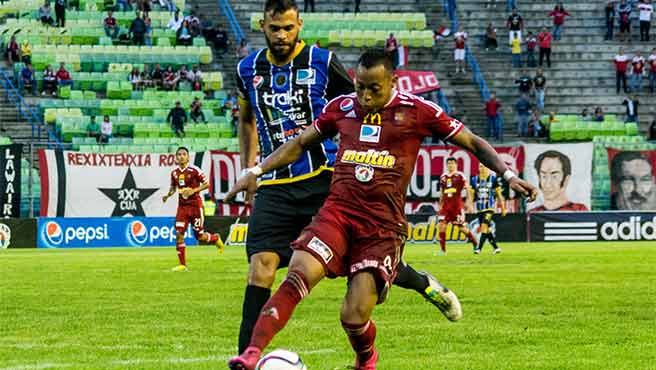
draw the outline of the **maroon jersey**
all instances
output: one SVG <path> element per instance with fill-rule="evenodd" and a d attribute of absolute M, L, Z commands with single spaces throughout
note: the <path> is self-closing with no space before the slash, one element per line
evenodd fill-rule
<path fill-rule="evenodd" d="M 442 208 L 445 212 L 460 213 L 464 206 L 462 198 L 462 191 L 467 183 L 464 174 L 457 171 L 450 175 L 445 173 L 440 178 L 440 187 L 443 200 L 442 204 Z"/>
<path fill-rule="evenodd" d="M 354 94 L 341 96 L 334 99 L 325 106 L 323 112 L 314 123 L 315 128 L 323 135 L 329 137 L 340 134 L 339 149 L 336 159 L 330 193 L 325 204 L 338 206 L 346 214 L 373 220 L 384 228 L 390 228 L 405 235 L 407 231 L 404 210 L 407 187 L 415 165 L 417 154 L 423 139 L 428 136 L 435 136 L 447 140 L 461 131 L 464 126 L 461 122 L 446 115 L 440 107 L 414 95 L 395 91 L 391 99 L 379 112 L 367 114 L 363 111 Z"/>
<path fill-rule="evenodd" d="M 193 165 L 189 165 L 183 169 L 178 167 L 171 172 L 171 187 L 177 188 L 179 192 L 183 188 L 196 188 L 207 181 L 206 177 L 201 169 Z M 180 194 L 178 207 L 202 207 L 202 201 L 198 192 L 190 197 L 185 200 Z"/>

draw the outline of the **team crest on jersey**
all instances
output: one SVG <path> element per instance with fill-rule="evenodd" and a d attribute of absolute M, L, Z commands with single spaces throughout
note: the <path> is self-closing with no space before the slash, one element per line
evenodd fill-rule
<path fill-rule="evenodd" d="M 374 168 L 368 165 L 357 165 L 355 168 L 355 176 L 358 181 L 363 182 L 368 182 L 372 180 L 374 175 Z"/>
<path fill-rule="evenodd" d="M 353 108 L 354 104 L 353 100 L 349 98 L 347 99 L 345 99 L 340 102 L 340 110 L 345 112 L 350 110 Z"/>
<path fill-rule="evenodd" d="M 315 83 L 316 81 L 316 74 L 314 69 L 310 68 L 306 69 L 301 69 L 297 70 L 296 75 L 296 83 L 300 85 L 305 85 L 309 86 Z"/>
<path fill-rule="evenodd" d="M 403 112 L 396 112 L 394 116 L 394 119 L 396 123 L 403 123 L 405 116 Z"/>
<path fill-rule="evenodd" d="M 283 88 L 287 85 L 288 79 L 286 72 L 279 72 L 274 75 L 273 78 L 275 86 L 275 87 L 279 88 Z"/>
<path fill-rule="evenodd" d="M 252 82 L 254 88 L 257 89 L 258 89 L 263 82 L 264 78 L 262 76 L 258 75 L 255 75 Z"/>
<path fill-rule="evenodd" d="M 362 125 L 360 133 L 360 141 L 365 142 L 374 143 L 378 143 L 380 139 L 380 135 L 382 130 L 382 126 L 368 125 Z"/>

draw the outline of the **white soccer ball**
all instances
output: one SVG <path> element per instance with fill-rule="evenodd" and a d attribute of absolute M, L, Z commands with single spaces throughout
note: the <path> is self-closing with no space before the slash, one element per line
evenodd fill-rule
<path fill-rule="evenodd" d="M 255 370 L 308 370 L 298 354 L 290 351 L 280 349 L 271 352 L 263 357 L 256 365 Z"/>

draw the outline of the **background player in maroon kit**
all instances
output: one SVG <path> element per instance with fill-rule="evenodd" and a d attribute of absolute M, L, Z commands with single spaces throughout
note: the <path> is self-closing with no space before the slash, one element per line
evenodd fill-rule
<path fill-rule="evenodd" d="M 342 95 L 329 103 L 319 118 L 298 137 L 284 144 L 257 166 L 249 169 L 247 175 L 240 178 L 226 198 L 231 199 L 239 192 L 246 190 L 255 178 L 266 172 L 293 162 L 309 147 L 339 133 L 340 144 L 329 196 L 318 214 L 292 245 L 294 251 L 286 279 L 264 307 L 256 324 L 250 345 L 243 354 L 230 360 L 229 365 L 232 370 L 253 370 L 263 351 L 275 334 L 285 326 L 296 306 L 322 278 L 346 276 L 349 282 L 340 318 L 356 355 L 356 370 L 375 370 L 378 355 L 374 347 L 376 328 L 370 318 L 375 304 L 383 302 L 396 273 L 406 237 L 407 227 L 404 211 L 406 189 L 413 171 L 418 150 L 424 137 L 436 135 L 471 150 L 494 169 L 506 174 L 512 187 L 520 193 L 534 197 L 535 188 L 511 174 L 493 149 L 483 140 L 472 134 L 458 121 L 447 116 L 440 107 L 415 96 L 394 91 L 395 81 L 391 59 L 381 50 L 369 50 L 361 56 L 356 74 L 356 95 Z"/>
<path fill-rule="evenodd" d="M 451 224 L 458 227 L 466 236 L 476 249 L 477 242 L 467 225 L 465 218 L 464 205 L 462 193 L 464 190 L 468 191 L 468 182 L 463 174 L 457 170 L 457 160 L 453 157 L 449 157 L 446 162 L 447 166 L 447 173 L 443 174 L 440 179 L 440 187 L 441 191 L 439 217 L 439 235 L 441 252 L 446 255 L 446 225 Z"/>
<path fill-rule="evenodd" d="M 202 201 L 199 194 L 210 186 L 205 175 L 200 168 L 189 164 L 189 153 L 188 149 L 184 147 L 179 147 L 176 152 L 176 160 L 178 167 L 171 172 L 170 182 L 171 186 L 169 192 L 162 198 L 165 203 L 178 189 L 179 193 L 179 201 L 176 216 L 175 226 L 176 230 L 176 247 L 179 261 L 179 265 L 173 268 L 173 271 L 186 271 L 186 248 L 184 238 L 187 227 L 191 223 L 196 239 L 201 242 L 214 243 L 221 253 L 223 249 L 223 242 L 218 234 L 211 234 L 204 231 L 204 217 Z"/>

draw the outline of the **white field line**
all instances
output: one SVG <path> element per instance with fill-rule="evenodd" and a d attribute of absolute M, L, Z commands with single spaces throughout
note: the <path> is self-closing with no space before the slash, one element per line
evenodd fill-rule
<path fill-rule="evenodd" d="M 64 368 L 76 366 L 73 364 L 69 364 L 47 363 L 42 363 L 44 364 L 28 365 L 18 365 L 4 368 L 0 368 L 0 370 L 35 370 L 60 368 Z"/>

